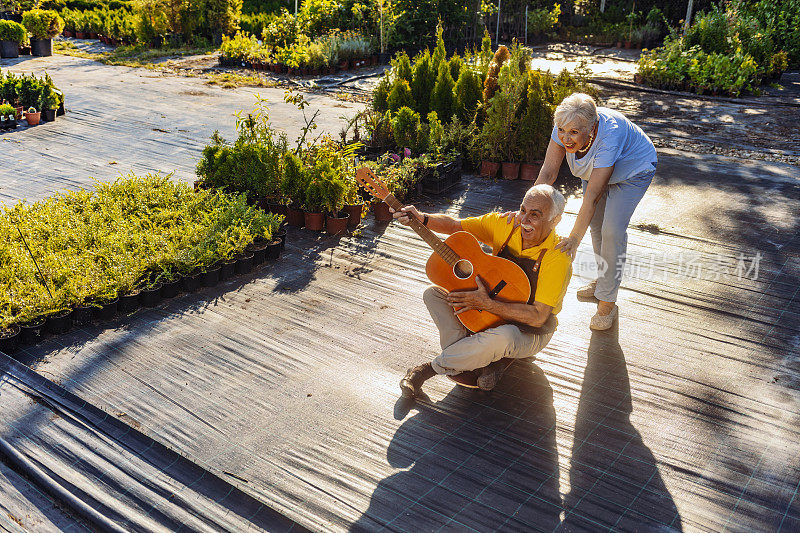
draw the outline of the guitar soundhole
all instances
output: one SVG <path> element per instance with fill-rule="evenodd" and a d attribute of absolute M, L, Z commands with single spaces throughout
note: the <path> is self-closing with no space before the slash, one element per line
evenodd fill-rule
<path fill-rule="evenodd" d="M 453 270 L 456 277 L 460 279 L 467 279 L 472 276 L 473 272 L 473 266 L 468 260 L 462 259 L 454 264 Z"/>

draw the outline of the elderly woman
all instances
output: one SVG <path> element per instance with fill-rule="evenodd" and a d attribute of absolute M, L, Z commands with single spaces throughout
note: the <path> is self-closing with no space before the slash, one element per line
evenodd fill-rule
<path fill-rule="evenodd" d="M 627 227 L 634 211 L 652 181 L 657 165 L 657 155 L 653 143 L 642 130 L 617 111 L 597 106 L 592 97 L 582 93 L 576 93 L 564 99 L 555 111 L 554 126 L 544 162 L 535 184 L 553 184 L 565 155 L 571 172 L 582 179 L 584 196 L 578 215 L 570 234 L 555 246 L 574 258 L 579 244 L 589 227 L 600 277 L 578 291 L 577 296 L 585 298 L 595 297 L 598 301 L 597 313 L 591 318 L 590 329 L 603 330 L 611 327 L 618 313 L 616 302 L 626 255 Z"/>

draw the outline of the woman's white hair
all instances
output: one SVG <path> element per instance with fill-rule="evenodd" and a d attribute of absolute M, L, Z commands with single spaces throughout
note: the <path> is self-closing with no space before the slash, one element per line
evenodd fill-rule
<path fill-rule="evenodd" d="M 563 213 L 566 204 L 566 200 L 562 193 L 549 184 L 539 184 L 533 186 L 526 192 L 526 196 L 531 195 L 541 195 L 550 199 L 552 204 L 549 220 L 552 220 Z"/>
<path fill-rule="evenodd" d="M 557 127 L 563 127 L 572 123 L 576 129 L 586 132 L 592 128 L 598 119 L 597 108 L 595 101 L 590 95 L 583 93 L 574 93 L 563 100 L 557 107 L 554 114 L 554 122 Z"/>

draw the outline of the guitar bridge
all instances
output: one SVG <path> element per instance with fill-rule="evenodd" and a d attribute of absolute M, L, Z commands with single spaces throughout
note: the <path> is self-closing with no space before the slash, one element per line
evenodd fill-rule
<path fill-rule="evenodd" d="M 507 284 L 504 280 L 502 280 L 498 282 L 498 283 L 495 287 L 491 289 L 488 294 L 490 298 L 495 298 L 499 293 Z"/>

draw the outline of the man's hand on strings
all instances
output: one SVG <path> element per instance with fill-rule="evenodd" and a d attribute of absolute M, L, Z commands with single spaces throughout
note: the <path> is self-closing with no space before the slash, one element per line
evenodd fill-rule
<path fill-rule="evenodd" d="M 472 310 L 483 310 L 488 308 L 492 302 L 487 289 L 484 283 L 480 277 L 476 275 L 475 279 L 477 284 L 477 288 L 473 290 L 461 291 L 453 291 L 448 294 L 447 299 L 449 304 L 455 308 L 459 308 L 454 313 L 459 314 L 465 311 Z"/>

